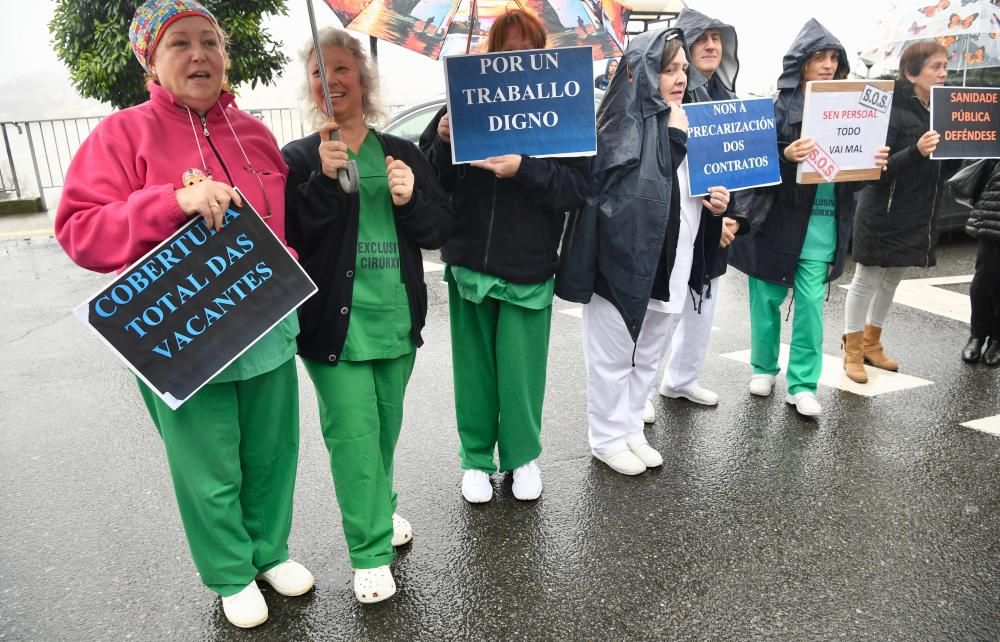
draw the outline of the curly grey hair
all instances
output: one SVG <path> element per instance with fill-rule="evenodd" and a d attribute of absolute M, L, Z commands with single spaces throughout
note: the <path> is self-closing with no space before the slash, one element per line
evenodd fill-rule
<path fill-rule="evenodd" d="M 359 68 L 361 83 L 364 93 L 362 100 L 362 109 L 365 121 L 370 126 L 382 125 L 388 119 L 379 96 L 379 82 L 377 69 L 371 61 L 359 41 L 344 30 L 329 26 L 318 29 L 320 47 L 325 48 L 335 46 L 344 48 L 352 54 Z M 305 100 L 305 112 L 312 126 L 317 129 L 322 126 L 326 119 L 323 113 L 317 106 L 311 92 L 309 62 L 315 50 L 315 45 L 311 37 L 298 54 L 306 70 L 306 77 L 303 89 L 303 96 Z"/>

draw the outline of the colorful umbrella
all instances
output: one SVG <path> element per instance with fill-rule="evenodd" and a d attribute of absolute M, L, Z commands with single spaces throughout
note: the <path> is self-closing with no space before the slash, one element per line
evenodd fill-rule
<path fill-rule="evenodd" d="M 861 55 L 885 68 L 897 64 L 902 52 L 911 41 L 934 38 L 948 48 L 949 68 L 959 71 L 984 67 L 996 67 L 1000 65 L 1000 0 L 909 0 L 893 3 L 881 25 L 881 34 L 876 45 Z"/>
<path fill-rule="evenodd" d="M 435 59 L 444 55 L 484 52 L 488 32 L 495 19 L 512 9 L 521 9 L 539 18 L 548 33 L 547 47 L 592 46 L 595 60 L 620 56 L 624 48 L 625 30 L 630 11 L 614 0 L 325 0 L 346 28 L 398 45 Z"/>

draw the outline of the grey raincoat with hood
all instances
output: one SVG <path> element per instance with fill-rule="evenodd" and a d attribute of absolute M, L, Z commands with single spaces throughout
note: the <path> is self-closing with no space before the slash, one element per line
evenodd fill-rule
<path fill-rule="evenodd" d="M 784 159 L 784 149 L 801 136 L 804 100 L 804 91 L 800 82 L 802 66 L 814 52 L 833 49 L 839 53 L 839 65 L 835 78 L 843 78 L 849 70 L 846 52 L 840 42 L 815 19 L 810 19 L 803 27 L 783 59 L 783 71 L 777 82 L 779 92 L 774 102 L 779 152 L 779 163 L 782 181 L 780 185 L 755 189 L 750 209 L 751 233 L 735 239 L 730 252 L 730 265 L 755 278 L 792 288 L 813 207 L 817 186 L 796 184 L 797 164 Z M 854 206 L 854 192 L 864 186 L 864 182 L 842 182 L 835 185 L 836 203 L 837 240 L 835 256 L 827 281 L 837 279 L 843 272 L 846 252 L 851 236 Z"/>
<path fill-rule="evenodd" d="M 556 280 L 556 293 L 565 300 L 588 303 L 596 290 L 605 290 L 610 296 L 606 297 L 619 311 L 633 340 L 637 341 L 661 260 L 666 267 L 668 280 L 676 249 L 676 240 L 680 222 L 678 205 L 670 202 L 675 191 L 675 169 L 686 153 L 686 132 L 668 127 L 669 106 L 659 93 L 660 63 L 665 44 L 670 39 L 684 36 L 675 28 L 641 33 L 632 38 L 598 111 L 598 153 L 592 165 L 592 189 L 582 210 L 572 214 L 564 234 L 560 267 Z"/>

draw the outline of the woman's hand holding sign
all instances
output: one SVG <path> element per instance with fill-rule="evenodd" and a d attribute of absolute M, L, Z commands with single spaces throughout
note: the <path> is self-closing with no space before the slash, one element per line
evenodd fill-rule
<path fill-rule="evenodd" d="M 481 168 L 494 173 L 497 178 L 502 179 L 510 178 L 514 176 L 520 168 L 522 157 L 516 154 L 509 154 L 496 157 L 492 157 L 482 161 L 477 161 L 470 163 L 473 167 Z"/>
<path fill-rule="evenodd" d="M 393 159 L 391 156 L 386 156 L 387 174 L 388 183 L 393 203 L 396 207 L 405 205 L 411 201 L 414 185 L 414 176 L 411 168 L 402 161 Z"/>
<path fill-rule="evenodd" d="M 713 214 L 717 216 L 723 214 L 726 210 L 728 206 L 730 198 L 730 192 L 724 187 L 709 187 L 707 198 L 703 199 L 703 205 Z"/>
<path fill-rule="evenodd" d="M 226 212 L 231 202 L 235 202 L 238 207 L 243 205 L 237 192 L 231 186 L 208 179 L 202 181 L 175 191 L 175 198 L 182 211 L 190 215 L 201 215 L 209 229 L 221 230 Z"/>
<path fill-rule="evenodd" d="M 451 140 L 450 133 L 450 118 L 448 113 L 445 113 L 439 121 L 437 129 L 438 136 L 442 139 L 443 142 L 450 144 Z"/>
<path fill-rule="evenodd" d="M 929 157 L 935 151 L 940 140 L 940 134 L 934 130 L 926 131 L 917 142 L 917 150 L 925 157 Z"/>
<path fill-rule="evenodd" d="M 801 137 L 787 146 L 784 151 L 784 157 L 789 161 L 795 163 L 800 163 L 806 160 L 815 147 L 815 141 L 810 137 Z"/>
<path fill-rule="evenodd" d="M 888 166 L 888 159 L 890 152 L 890 148 L 887 146 L 883 146 L 876 152 L 875 161 L 876 166 L 880 167 L 883 172 L 887 170 Z"/>
<path fill-rule="evenodd" d="M 688 121 L 687 116 L 679 103 L 668 103 L 670 110 L 668 118 L 668 127 L 678 129 L 687 133 L 688 127 Z"/>

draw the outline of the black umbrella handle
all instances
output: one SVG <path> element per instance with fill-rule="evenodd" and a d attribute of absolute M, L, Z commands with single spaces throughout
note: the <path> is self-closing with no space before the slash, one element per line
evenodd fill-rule
<path fill-rule="evenodd" d="M 306 0 L 315 53 L 317 57 L 318 70 L 323 91 L 327 117 L 331 117 L 333 113 L 332 100 L 330 94 L 321 47 L 319 41 L 318 30 L 312 0 Z M 345 193 L 351 194 L 358 191 L 359 184 L 358 171 L 356 161 L 350 160 L 347 168 L 338 169 L 337 175 L 340 186 Z M 339 131 L 333 130 L 329 134 L 329 140 L 334 141 L 342 140 Z"/>

